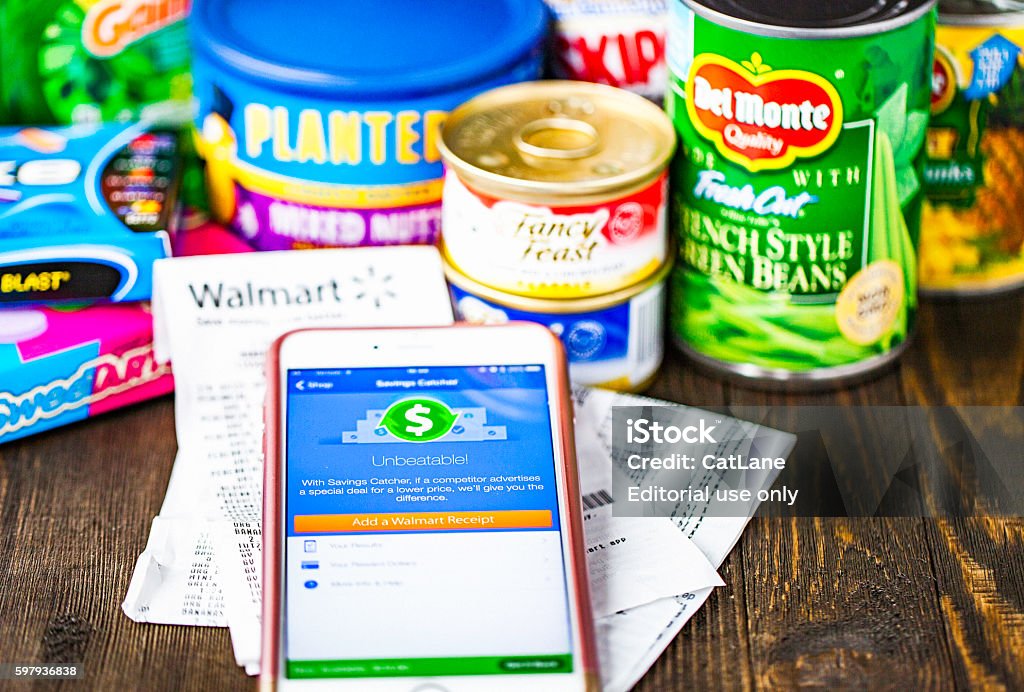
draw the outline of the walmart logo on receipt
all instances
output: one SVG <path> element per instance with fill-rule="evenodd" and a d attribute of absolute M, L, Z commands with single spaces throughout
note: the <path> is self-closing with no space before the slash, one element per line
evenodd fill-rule
<path fill-rule="evenodd" d="M 342 435 L 342 443 L 367 444 L 401 441 L 419 443 L 438 441 L 474 441 L 507 440 L 506 426 L 489 426 L 485 424 L 487 415 L 486 409 L 482 407 L 455 409 L 436 399 L 421 397 L 397 401 L 384 410 L 368 410 L 366 418 L 356 421 L 356 431 L 345 431 Z"/>

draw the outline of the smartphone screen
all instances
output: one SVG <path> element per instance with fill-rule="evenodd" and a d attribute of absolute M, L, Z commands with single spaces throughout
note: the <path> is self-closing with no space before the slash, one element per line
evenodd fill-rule
<path fill-rule="evenodd" d="M 543 365 L 485 365 L 324 370 L 288 369 L 286 385 L 284 604 L 284 676 L 291 679 L 572 673 L 574 667 L 570 603 L 546 374 Z"/>

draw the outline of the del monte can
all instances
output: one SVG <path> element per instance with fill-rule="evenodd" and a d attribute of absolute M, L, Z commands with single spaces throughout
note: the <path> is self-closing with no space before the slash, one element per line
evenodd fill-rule
<path fill-rule="evenodd" d="M 935 18 L 929 0 L 833 3 L 772 0 L 677 0 L 674 4 L 668 44 L 670 90 L 665 104 L 678 132 L 681 150 L 673 169 L 673 214 L 681 252 L 672 278 L 671 331 L 681 347 L 701 364 L 765 382 L 801 383 L 852 377 L 895 359 L 912 333 L 916 303 L 916 249 L 921 213 L 923 149 L 928 122 Z"/>

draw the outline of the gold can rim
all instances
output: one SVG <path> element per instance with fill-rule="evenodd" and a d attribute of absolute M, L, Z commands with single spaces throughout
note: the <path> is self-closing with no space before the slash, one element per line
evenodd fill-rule
<path fill-rule="evenodd" d="M 462 179 L 485 191 L 500 189 L 503 196 L 516 197 L 574 198 L 607 195 L 640 185 L 654 179 L 664 171 L 675 152 L 677 140 L 674 126 L 666 112 L 643 96 L 621 89 L 596 83 L 567 80 L 541 80 L 498 87 L 473 98 L 451 112 L 442 128 L 438 147 L 444 163 Z M 487 115 L 507 114 L 507 108 L 529 102 L 550 103 L 571 99 L 592 99 L 606 115 L 618 114 L 648 126 L 653 155 L 643 163 L 622 171 L 585 179 L 546 180 L 510 175 L 500 172 L 502 165 L 491 166 L 496 170 L 468 161 L 470 152 L 453 141 L 462 125 L 474 118 Z M 549 118 L 537 117 L 519 123 L 516 135 L 507 144 L 517 155 L 552 161 L 586 160 L 595 154 L 593 145 L 586 144 L 566 149 L 546 148 L 546 157 L 535 149 L 522 133 L 542 120 L 557 121 L 565 125 L 565 129 L 578 131 L 582 139 L 594 136 L 594 127 L 583 116 L 571 117 L 555 113 Z"/>
<path fill-rule="evenodd" d="M 675 255 L 674 248 L 670 248 L 662 265 L 653 273 L 640 281 L 616 290 L 592 296 L 565 298 L 543 298 L 519 295 L 495 288 L 467 276 L 453 265 L 442 247 L 442 253 L 445 276 L 448 282 L 477 297 L 502 306 L 527 312 L 557 314 L 592 312 L 623 304 L 665 281 L 670 273 Z"/>

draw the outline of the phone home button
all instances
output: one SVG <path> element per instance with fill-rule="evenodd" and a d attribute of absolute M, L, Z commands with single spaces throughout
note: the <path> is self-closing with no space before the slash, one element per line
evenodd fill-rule
<path fill-rule="evenodd" d="M 435 683 L 423 683 L 413 688 L 410 692 L 449 692 L 448 688 L 442 686 Z"/>

